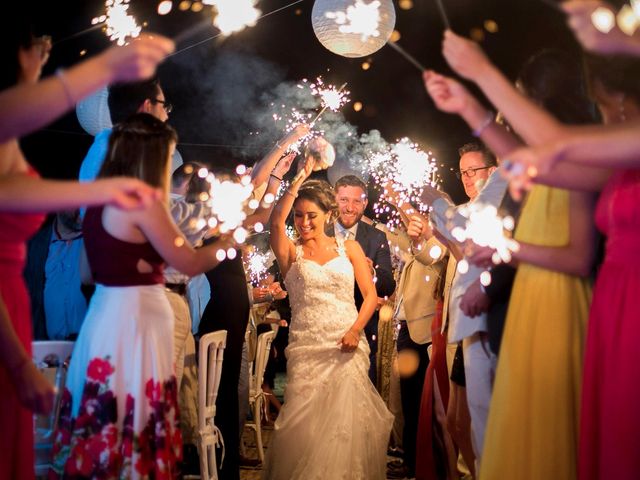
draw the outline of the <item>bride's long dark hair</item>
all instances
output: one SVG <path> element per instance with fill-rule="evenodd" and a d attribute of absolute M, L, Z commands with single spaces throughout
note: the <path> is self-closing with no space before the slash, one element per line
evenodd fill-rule
<path fill-rule="evenodd" d="M 329 183 L 323 180 L 312 179 L 306 181 L 300 186 L 294 206 L 299 201 L 303 199 L 310 201 L 317 205 L 323 212 L 329 214 L 329 223 L 333 222 L 338 216 L 338 207 L 335 198 L 335 194 L 333 189 Z"/>

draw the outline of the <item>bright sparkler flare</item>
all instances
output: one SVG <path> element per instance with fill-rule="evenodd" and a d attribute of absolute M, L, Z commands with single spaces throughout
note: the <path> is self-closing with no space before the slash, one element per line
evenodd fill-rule
<path fill-rule="evenodd" d="M 240 31 L 248 27 L 254 26 L 263 12 L 255 7 L 256 0 L 203 0 L 202 4 L 213 5 L 217 11 L 217 15 L 214 19 L 213 23 L 223 34 L 227 36 Z"/>
<path fill-rule="evenodd" d="M 106 11 L 105 15 L 92 19 L 92 24 L 104 23 L 106 27 L 106 33 L 112 41 L 116 41 L 119 46 L 125 45 L 128 38 L 135 38 L 139 36 L 141 32 L 141 27 L 137 25 L 136 19 L 127 13 L 129 6 L 129 0 L 107 0 L 105 3 Z"/>
<path fill-rule="evenodd" d="M 245 267 L 251 281 L 254 285 L 259 283 L 266 278 L 268 269 L 269 255 L 264 253 L 261 253 L 257 251 L 253 251 L 248 256 L 245 263 Z"/>
<path fill-rule="evenodd" d="M 356 0 L 355 4 L 348 6 L 345 11 L 325 12 L 327 18 L 335 20 L 336 24 L 340 25 L 338 29 L 342 33 L 360 35 L 361 41 L 365 42 L 371 37 L 380 37 L 379 24 L 381 19 L 380 10 L 381 2 L 378 0 L 368 3 L 361 0 Z"/>
<path fill-rule="evenodd" d="M 320 98 L 321 102 L 321 107 L 325 109 L 327 108 L 333 111 L 338 111 L 343 106 L 350 101 L 349 95 L 350 91 L 344 90 L 345 84 L 338 88 L 332 84 L 325 87 L 321 77 L 318 77 L 315 84 L 311 85 L 312 93 Z"/>
<path fill-rule="evenodd" d="M 507 217 L 503 218 L 498 215 L 497 208 L 491 205 L 475 204 L 460 209 L 460 213 L 464 216 L 468 218 L 465 228 L 459 227 L 454 228 L 451 232 L 455 239 L 461 243 L 470 240 L 477 245 L 481 247 L 489 247 L 496 251 L 492 260 L 495 264 L 502 262 L 509 262 L 512 256 L 512 252 L 518 251 L 519 245 L 515 240 L 505 235 L 505 231 L 509 231 L 513 229 L 514 222 L 512 217 Z"/>
<path fill-rule="evenodd" d="M 436 160 L 431 153 L 423 151 L 407 138 L 403 138 L 397 143 L 389 147 L 384 151 L 372 153 L 367 159 L 368 169 L 374 182 L 383 189 L 388 188 L 392 190 L 394 195 L 398 197 L 398 206 L 407 203 L 417 206 L 418 210 L 422 212 L 428 211 L 428 206 L 422 204 L 421 195 L 425 185 L 435 186 L 437 182 L 437 169 Z M 373 205 L 377 216 L 391 214 L 387 225 L 392 231 L 400 224 L 401 220 L 397 211 L 382 203 L 377 203 Z"/>

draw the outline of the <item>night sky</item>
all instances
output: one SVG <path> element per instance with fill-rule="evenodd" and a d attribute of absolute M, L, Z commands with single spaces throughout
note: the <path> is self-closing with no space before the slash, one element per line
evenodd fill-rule
<path fill-rule="evenodd" d="M 457 165 L 457 147 L 473 139 L 464 123 L 456 117 L 438 112 L 426 94 L 418 70 L 388 46 L 364 59 L 348 59 L 329 52 L 316 39 L 311 24 L 311 12 L 314 0 L 305 1 L 262 20 L 255 26 L 227 38 L 206 41 L 171 58 L 160 67 L 159 76 L 167 98 L 175 107 L 169 121 L 180 135 L 179 150 L 185 160 L 198 160 L 214 165 L 232 166 L 238 163 L 251 164 L 272 145 L 246 147 L 242 139 L 249 133 L 243 126 L 243 115 L 249 115 L 260 94 L 285 80 L 293 81 L 322 75 L 326 83 L 348 83 L 352 101 L 361 101 L 365 108 L 356 113 L 349 103 L 343 110 L 346 120 L 357 127 L 359 134 L 377 128 L 388 142 L 407 136 L 434 154 L 444 166 L 444 187 L 458 202 L 465 199 L 459 182 L 449 170 Z M 512 79 L 516 76 L 519 66 L 532 54 L 545 47 L 559 47 L 579 55 L 579 50 L 565 24 L 562 14 L 540 0 L 443 0 L 454 31 L 469 37 L 474 29 L 484 37 L 481 43 L 491 59 Z M 71 38 L 66 38 L 89 27 L 92 18 L 102 13 L 105 2 L 93 0 L 67 0 L 63 2 L 33 2 L 36 33 L 53 35 L 54 48 L 44 75 L 78 62 L 84 49 L 89 56 L 110 44 L 103 32 L 96 30 Z M 92 139 L 79 126 L 74 112 L 22 141 L 28 159 L 45 177 L 74 178 Z M 434 0 L 413 0 L 412 9 L 401 9 L 396 1 L 396 29 L 402 35 L 398 43 L 428 68 L 450 74 L 440 53 L 443 23 Z M 172 13 L 161 17 L 156 14 L 157 0 L 131 0 L 131 10 L 138 20 L 148 22 L 146 29 L 173 37 L 197 25 L 202 27 L 178 45 L 179 50 L 215 35 L 218 31 L 211 25 L 208 7 L 199 13 L 179 11 L 175 0 Z M 292 2 L 285 0 L 261 0 L 258 5 L 264 14 Z M 487 19 L 497 23 L 497 32 L 490 32 L 484 27 Z M 240 67 L 236 73 L 223 70 L 231 61 Z M 372 66 L 366 71 L 361 67 L 366 59 Z"/>

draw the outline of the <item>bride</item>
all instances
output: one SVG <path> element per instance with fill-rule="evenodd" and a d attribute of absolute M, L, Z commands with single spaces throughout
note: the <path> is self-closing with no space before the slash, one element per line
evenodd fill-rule
<path fill-rule="evenodd" d="M 384 480 L 386 471 L 386 451 L 393 418 L 368 377 L 369 349 L 363 330 L 375 310 L 377 299 L 371 272 L 362 249 L 356 241 L 337 239 L 326 235 L 325 227 L 332 222 L 337 211 L 333 191 L 327 182 L 311 180 L 303 184 L 312 169 L 308 161 L 303 178 L 293 183 L 279 201 L 272 214 L 270 242 L 285 280 L 291 303 L 292 317 L 287 351 L 287 385 L 284 405 L 277 419 L 270 444 L 263 478 L 268 480 L 319 479 Z M 299 240 L 294 244 L 286 234 L 285 220 L 292 208 Z M 354 302 L 354 277 L 365 299 L 358 313 Z"/>

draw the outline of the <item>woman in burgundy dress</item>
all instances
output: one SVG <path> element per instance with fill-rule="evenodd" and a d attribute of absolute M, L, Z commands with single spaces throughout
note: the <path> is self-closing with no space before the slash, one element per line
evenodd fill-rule
<path fill-rule="evenodd" d="M 165 262 L 190 276 L 217 266 L 216 251 L 233 246 L 226 238 L 197 250 L 193 249 L 172 220 L 168 207 L 169 167 L 177 136 L 171 127 L 151 115 L 141 113 L 114 127 L 110 138 L 108 152 L 99 177 L 106 178 L 116 175 L 134 176 L 163 191 L 163 198 L 144 209 L 126 212 L 109 206 L 89 208 L 85 216 L 84 231 L 85 245 L 92 275 L 97 286 L 73 352 L 62 401 L 60 424 L 55 438 L 53 471 L 64 478 L 173 478 L 177 476 L 177 462 L 181 459 L 182 443 L 178 423 L 176 382 L 173 361 L 173 313 L 164 290 L 163 266 Z"/>

